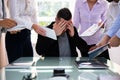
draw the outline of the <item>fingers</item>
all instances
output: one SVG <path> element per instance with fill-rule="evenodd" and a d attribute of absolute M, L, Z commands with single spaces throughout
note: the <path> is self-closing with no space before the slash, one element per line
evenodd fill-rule
<path fill-rule="evenodd" d="M 62 31 L 66 29 L 66 23 L 64 22 L 60 25 L 60 29 L 58 30 Z"/>
<path fill-rule="evenodd" d="M 73 29 L 74 31 L 73 26 L 71 19 L 70 21 L 63 20 L 65 19 L 60 19 L 59 23 L 54 23 L 53 28 L 55 31 L 57 36 L 59 36 L 60 35 L 68 29 L 70 30 L 70 34 L 74 35 L 74 33 Z"/>
<path fill-rule="evenodd" d="M 117 36 L 113 36 L 109 41 L 109 45 L 112 47 L 118 47 L 120 44 L 120 40 Z"/>
<path fill-rule="evenodd" d="M 2 27 L 7 28 L 11 28 L 17 25 L 17 24 L 14 20 L 8 19 L 4 19 L 2 22 Z"/>
<path fill-rule="evenodd" d="M 38 31 L 36 32 L 39 34 L 43 36 L 47 35 L 46 34 L 46 31 L 42 28 L 40 27 Z"/>
<path fill-rule="evenodd" d="M 94 46 L 90 48 L 89 51 L 91 51 L 97 48 L 98 48 L 98 46 Z"/>
<path fill-rule="evenodd" d="M 45 32 L 44 28 L 42 28 L 37 24 L 33 24 L 32 27 L 35 31 L 37 33 L 43 36 L 47 35 L 46 34 L 46 30 Z"/>
<path fill-rule="evenodd" d="M 66 24 L 67 24 L 65 20 L 61 20 L 58 24 L 56 23 L 54 23 L 53 28 L 55 31 L 57 36 L 61 35 L 66 29 Z"/>
<path fill-rule="evenodd" d="M 65 22 L 67 21 L 63 21 L 63 20 L 59 22 L 58 25 L 59 29 L 63 30 L 64 29 L 65 29 L 67 23 Z"/>
<path fill-rule="evenodd" d="M 9 25 L 13 26 L 16 26 L 18 24 L 13 20 L 9 20 L 9 23 L 12 23 Z"/>

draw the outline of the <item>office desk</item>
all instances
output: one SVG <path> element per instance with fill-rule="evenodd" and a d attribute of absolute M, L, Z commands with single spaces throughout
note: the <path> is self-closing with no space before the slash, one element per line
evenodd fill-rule
<path fill-rule="evenodd" d="M 4 74 L 5 72 L 5 76 L 4 80 L 6 77 L 6 80 L 22 80 L 23 76 L 32 73 L 37 75 L 37 78 L 34 80 L 49 80 L 47 79 L 53 76 L 53 69 L 58 68 L 63 68 L 65 69 L 65 73 L 69 75 L 69 80 L 98 80 L 99 76 L 102 75 L 114 75 L 116 73 L 120 74 L 120 66 L 108 60 L 107 63 L 107 64 L 109 67 L 109 69 L 78 69 L 75 64 L 75 62 L 76 58 L 67 57 L 63 58 L 53 57 L 47 57 L 43 60 L 39 60 L 34 64 L 36 65 L 29 68 L 23 69 L 3 69 L 5 70 Z M 32 59 L 32 57 L 28 57 L 27 59 Z M 24 56 L 23 59 L 25 59 Z"/>

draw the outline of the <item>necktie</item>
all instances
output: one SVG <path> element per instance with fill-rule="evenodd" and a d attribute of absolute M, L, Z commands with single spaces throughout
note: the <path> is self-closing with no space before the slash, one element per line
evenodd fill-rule
<path fill-rule="evenodd" d="M 4 0 L 2 0 L 2 6 L 3 18 L 4 19 L 6 15 L 5 8 Z M 7 29 L 3 28 L 2 27 L 1 32 L 6 32 L 6 30 Z"/>
<path fill-rule="evenodd" d="M 2 8 L 3 16 L 3 20 L 5 17 L 5 9 L 4 0 L 2 0 Z"/>

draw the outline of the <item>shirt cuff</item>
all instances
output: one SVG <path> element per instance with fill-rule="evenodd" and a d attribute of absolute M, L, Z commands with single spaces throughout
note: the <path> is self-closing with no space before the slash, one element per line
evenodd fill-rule
<path fill-rule="evenodd" d="M 118 38 L 119 37 L 120 39 L 120 28 L 119 30 L 116 34 Z"/>
<path fill-rule="evenodd" d="M 35 23 L 30 22 L 28 23 L 26 23 L 26 28 L 30 30 L 32 29 L 32 25 Z"/>
<path fill-rule="evenodd" d="M 106 33 L 109 37 L 115 36 L 114 35 L 114 33 L 113 32 L 108 30 Z"/>

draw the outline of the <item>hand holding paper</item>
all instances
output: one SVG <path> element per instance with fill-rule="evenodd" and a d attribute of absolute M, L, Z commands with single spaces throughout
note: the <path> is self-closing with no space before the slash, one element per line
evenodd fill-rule
<path fill-rule="evenodd" d="M 100 25 L 96 24 L 94 24 L 87 29 L 87 30 L 83 32 L 80 36 L 91 36 L 95 34 L 103 25 L 106 21 L 105 19 L 103 22 L 102 21 Z"/>
<path fill-rule="evenodd" d="M 49 28 L 43 27 L 44 30 L 46 30 L 46 35 L 45 36 L 55 40 L 57 40 L 57 38 L 54 30 Z"/>

